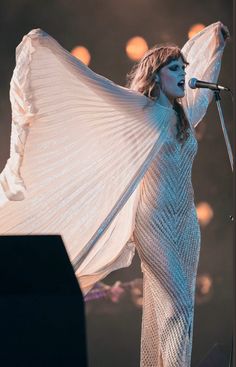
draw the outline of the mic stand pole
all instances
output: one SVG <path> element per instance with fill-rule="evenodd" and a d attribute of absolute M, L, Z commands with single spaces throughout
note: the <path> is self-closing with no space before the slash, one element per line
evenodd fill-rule
<path fill-rule="evenodd" d="M 226 145 L 230 162 L 232 171 L 233 173 L 233 156 L 232 151 L 228 137 L 228 136 L 224 122 L 224 119 L 220 103 L 221 98 L 220 96 L 220 92 L 219 90 L 215 90 L 214 93 L 215 99 L 217 106 L 220 118 L 221 124 L 222 129 Z M 233 364 L 233 335 L 232 338 L 232 343 L 230 357 L 229 363 L 229 367 L 233 367 L 232 362 Z M 233 216 L 230 216 L 230 219 L 233 220 Z"/>
<path fill-rule="evenodd" d="M 225 141 L 227 149 L 230 162 L 232 171 L 233 173 L 233 156 L 232 151 L 229 140 L 225 125 L 224 120 L 224 119 L 220 103 L 221 98 L 220 95 L 220 91 L 218 90 L 214 92 L 215 99 L 217 106 L 220 118 L 221 125 Z"/>

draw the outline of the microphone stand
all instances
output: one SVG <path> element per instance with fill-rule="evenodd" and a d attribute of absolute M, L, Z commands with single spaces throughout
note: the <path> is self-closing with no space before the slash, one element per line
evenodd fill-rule
<path fill-rule="evenodd" d="M 228 136 L 224 121 L 224 119 L 220 103 L 221 98 L 220 95 L 220 90 L 215 90 L 214 93 L 215 99 L 219 114 L 221 125 L 225 141 L 227 149 L 230 162 L 232 171 L 233 173 L 233 156 L 231 147 Z"/>
<path fill-rule="evenodd" d="M 233 156 L 231 147 L 228 136 L 224 121 L 224 119 L 220 103 L 221 98 L 220 95 L 220 90 L 215 90 L 214 93 L 216 103 L 220 118 L 221 125 L 225 141 L 229 158 L 232 171 L 233 173 Z M 229 361 L 229 367 L 233 367 L 233 361 L 234 357 L 233 356 L 233 334 L 232 336 L 232 343 L 230 356 Z M 231 214 L 230 218 L 232 222 L 234 219 L 234 218 Z"/>

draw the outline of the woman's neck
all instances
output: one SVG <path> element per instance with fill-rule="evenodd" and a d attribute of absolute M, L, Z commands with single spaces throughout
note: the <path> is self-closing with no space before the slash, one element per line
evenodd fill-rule
<path fill-rule="evenodd" d="M 158 98 L 157 101 L 159 104 L 165 106 L 163 107 L 173 108 L 174 104 L 174 100 L 175 99 L 171 100 L 160 90 L 160 93 Z"/>

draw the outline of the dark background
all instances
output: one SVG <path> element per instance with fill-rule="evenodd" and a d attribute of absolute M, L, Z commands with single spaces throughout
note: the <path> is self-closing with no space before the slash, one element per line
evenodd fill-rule
<path fill-rule="evenodd" d="M 0 122 L 0 171 L 9 155 L 9 145 L 11 114 L 9 98 L 9 83 L 15 63 L 15 48 L 25 34 L 33 28 L 41 28 L 54 37 L 68 50 L 79 44 L 86 46 L 91 54 L 91 62 L 89 66 L 96 72 L 109 78 L 121 85 L 125 85 L 125 76 L 133 64 L 125 54 L 125 45 L 129 38 L 138 35 L 143 36 L 150 47 L 157 43 L 173 42 L 182 47 L 186 41 L 189 28 L 195 23 L 209 24 L 221 20 L 230 30 L 232 38 L 225 50 L 219 83 L 233 89 L 233 4 L 231 0 L 183 1 L 179 2 L 172 0 L 76 0 L 38 0 L 0 0 L 0 63 L 1 71 L 0 104 L 1 117 Z M 195 202 L 208 201 L 214 212 L 214 217 L 207 227 L 202 228 L 202 244 L 199 268 L 199 274 L 207 273 L 213 278 L 213 292 L 208 302 L 196 306 L 192 365 L 194 367 L 215 343 L 220 343 L 229 355 L 230 350 L 233 324 L 232 318 L 233 230 L 233 224 L 229 218 L 233 211 L 233 194 L 232 175 L 222 134 L 216 107 L 213 101 L 206 116 L 199 126 L 199 151 L 193 167 L 193 183 L 195 190 Z M 99 305 L 94 303 L 87 315 L 87 330 L 90 367 L 122 366 L 133 367 L 138 366 L 141 319 L 141 310 L 134 307 L 128 298 L 115 305 L 111 303 L 98 311 Z M 112 284 L 117 280 L 128 281 L 141 276 L 139 259 L 136 255 L 131 267 L 114 272 L 104 281 L 108 284 Z M 232 143 L 233 129 L 233 111 L 231 97 L 227 94 L 222 94 L 222 106 L 228 132 Z"/>

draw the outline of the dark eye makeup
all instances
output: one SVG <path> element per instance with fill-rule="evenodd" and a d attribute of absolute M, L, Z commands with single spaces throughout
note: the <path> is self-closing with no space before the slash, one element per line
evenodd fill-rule
<path fill-rule="evenodd" d="M 181 67 L 177 64 L 175 64 L 170 66 L 169 65 L 169 69 L 172 71 L 175 71 L 179 69 L 177 68 Z M 186 68 L 184 64 L 182 67 L 183 70 L 186 70 L 184 69 Z"/>

